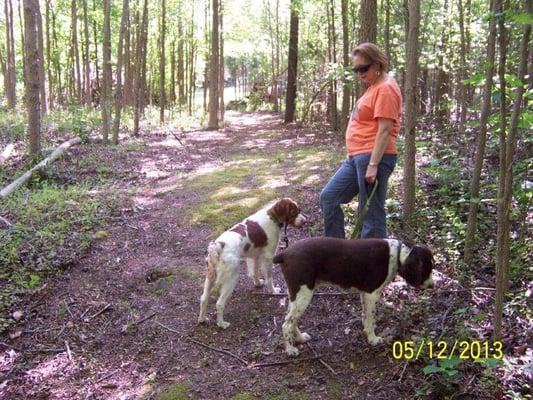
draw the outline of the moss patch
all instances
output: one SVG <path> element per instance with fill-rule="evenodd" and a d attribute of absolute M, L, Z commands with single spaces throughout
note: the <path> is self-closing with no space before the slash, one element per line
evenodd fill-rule
<path fill-rule="evenodd" d="M 163 391 L 158 395 L 157 400 L 180 400 L 189 399 L 188 389 L 185 385 L 180 383 L 176 383 Z"/>

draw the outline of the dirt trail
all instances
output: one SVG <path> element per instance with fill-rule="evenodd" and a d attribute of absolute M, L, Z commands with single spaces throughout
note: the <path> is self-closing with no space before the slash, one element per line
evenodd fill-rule
<path fill-rule="evenodd" d="M 180 136 L 163 132 L 145 136 L 143 151 L 117 156 L 114 150 L 99 146 L 98 155 L 111 164 L 114 173 L 126 177 L 116 183 L 115 189 L 131 191 L 130 205 L 124 206 L 119 217 L 103 228 L 109 236 L 94 242 L 88 254 L 60 277 L 50 282 L 24 304 L 25 321 L 12 329 L 23 329 L 22 336 L 1 346 L 1 368 L 0 399 L 155 399 L 161 391 L 173 387 L 175 398 L 216 399 L 236 398 L 369 399 L 411 398 L 422 377 L 404 363 L 392 359 L 389 346 L 370 348 L 362 335 L 358 295 L 316 297 L 301 322 L 314 339 L 295 363 L 252 368 L 253 364 L 287 361 L 281 342 L 281 324 L 286 310 L 284 297 L 265 296 L 262 290 L 254 289 L 243 268 L 238 285 L 226 309 L 226 319 L 233 323 L 227 331 L 220 331 L 213 322 L 214 306 L 209 309 L 210 323 L 200 326 L 196 324 L 199 297 L 202 290 L 205 250 L 212 233 L 208 224 L 191 224 L 189 210 L 205 201 L 205 189 L 190 187 L 188 178 L 197 173 L 226 167 L 228 161 L 248 154 L 267 158 L 303 149 L 313 152 L 318 146 L 342 153 L 342 138 L 331 139 L 331 134 L 283 125 L 278 115 L 229 113 L 227 127 L 218 132 L 199 131 Z M 322 233 L 317 194 L 336 164 L 332 163 L 317 168 L 314 180 L 295 182 L 286 176 L 287 185 L 280 184 L 276 190 L 296 196 L 313 222 L 301 231 L 289 231 L 290 240 Z M 388 324 L 399 337 L 411 328 L 395 311 L 383 308 L 377 322 L 380 331 Z M 294 158 L 278 156 L 274 162 L 280 171 L 294 171 Z M 67 157 L 78 157 L 88 151 L 85 145 Z M 275 269 L 275 284 L 284 287 L 279 271 Z M 246 183 L 252 191 L 259 183 L 249 178 Z M 322 360 L 302 361 L 320 354 Z"/>

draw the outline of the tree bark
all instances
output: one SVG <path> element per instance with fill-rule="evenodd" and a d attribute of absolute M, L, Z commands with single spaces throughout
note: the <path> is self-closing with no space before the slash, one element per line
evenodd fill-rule
<path fill-rule="evenodd" d="M 5 0 L 6 31 L 6 75 L 4 80 L 7 99 L 7 105 L 9 109 L 15 109 L 17 101 L 16 94 L 16 81 L 15 58 L 15 45 L 13 21 L 13 9 L 11 0 Z"/>
<path fill-rule="evenodd" d="M 90 65 L 89 34 L 88 11 L 87 0 L 83 0 L 83 17 L 84 39 L 84 55 L 83 72 L 84 76 L 83 83 L 83 103 L 87 106 L 91 106 L 91 94 L 90 71 Z"/>
<path fill-rule="evenodd" d="M 413 216 L 415 205 L 416 167 L 416 139 L 417 101 L 416 97 L 417 91 L 418 69 L 418 51 L 419 37 L 420 15 L 420 0 L 409 0 L 408 5 L 408 22 L 406 65 L 405 96 L 405 141 L 404 174 L 403 207 L 403 220 L 409 224 Z"/>
<path fill-rule="evenodd" d="M 343 65 L 346 69 L 350 67 L 350 54 L 349 45 L 350 41 L 349 37 L 348 10 L 348 0 L 341 0 L 341 13 L 342 21 L 343 43 Z M 345 132 L 349 120 L 351 88 L 351 84 L 346 78 L 346 74 L 352 72 L 349 68 L 349 72 L 345 72 L 343 79 L 343 90 L 341 112 L 340 132 Z"/>
<path fill-rule="evenodd" d="M 465 239 L 464 258 L 465 265 L 469 265 L 472 262 L 474 250 L 475 239 L 477 228 L 477 218 L 480 199 L 479 198 L 481 174 L 485 152 L 488 120 L 491 110 L 491 102 L 494 70 L 495 52 L 496 30 L 496 23 L 495 18 L 491 18 L 489 22 L 489 33 L 487 47 L 487 52 L 485 78 L 485 83 L 483 91 L 483 101 L 480 119 L 480 123 L 474 169 L 471 180 L 469 210 Z M 502 0 L 491 0 L 492 5 L 491 10 L 495 14 Z"/>
<path fill-rule="evenodd" d="M 502 195 L 498 200 L 498 219 L 497 240 L 496 263 L 496 290 L 494 320 L 494 339 L 501 340 L 503 313 L 503 304 L 508 282 L 509 240 L 510 214 L 512 196 L 513 176 L 512 170 L 513 162 L 513 157 L 516 151 L 518 127 L 522 106 L 524 87 L 526 85 L 527 61 L 530 44 L 531 24 L 525 24 L 520 46 L 520 62 L 518 72 L 518 76 L 522 83 L 517 86 L 515 93 L 515 101 L 513 107 L 507 140 L 505 144 L 505 156 L 503 159 L 504 165 L 500 164 L 500 180 L 504 180 Z M 531 14 L 533 10 L 531 1 L 525 1 L 526 13 Z"/>
<path fill-rule="evenodd" d="M 122 14 L 119 35 L 119 39 L 117 51 L 116 81 L 115 96 L 115 115 L 112 136 L 112 144 L 118 144 L 119 136 L 121 113 L 123 106 L 123 96 L 122 73 L 124 58 L 124 38 L 126 30 L 126 25 L 129 20 L 129 0 L 123 0 Z"/>
<path fill-rule="evenodd" d="M 165 44 L 166 22 L 166 0 L 161 0 L 161 9 L 160 42 L 160 49 L 159 72 L 159 92 L 160 114 L 160 124 L 163 125 L 165 118 L 165 108 L 166 104 L 165 91 L 165 68 L 166 64 L 165 55 L 166 42 Z"/>
<path fill-rule="evenodd" d="M 219 0 L 212 0 L 212 19 L 211 42 L 211 53 L 209 65 L 209 112 L 208 129 L 215 130 L 219 128 L 218 111 L 219 100 L 218 91 L 219 63 Z"/>
<path fill-rule="evenodd" d="M 110 104 L 110 100 L 112 84 L 110 56 L 111 56 L 110 29 L 110 0 L 103 0 L 104 12 L 104 25 L 103 48 L 103 75 L 102 98 L 102 113 L 103 125 L 102 134 L 104 143 L 108 143 L 109 137 L 111 115 Z"/>
<path fill-rule="evenodd" d="M 38 44 L 38 30 L 37 26 L 38 22 L 39 4 L 38 0 L 23 0 L 25 28 L 25 52 L 27 59 L 25 63 L 26 68 L 25 73 L 25 88 L 26 106 L 28 117 L 28 123 L 27 132 L 29 144 L 29 154 L 30 158 L 35 158 L 41 154 L 41 135 L 40 80 L 40 62 Z"/>
<path fill-rule="evenodd" d="M 46 85 L 46 81 L 44 63 L 44 38 L 43 31 L 42 14 L 41 14 L 39 2 L 36 2 L 38 6 L 36 10 L 37 34 L 37 39 L 39 63 L 39 71 L 40 93 L 40 107 L 41 115 L 47 114 L 47 104 Z"/>
<path fill-rule="evenodd" d="M 297 85 L 297 68 L 298 58 L 299 14 L 296 0 L 291 0 L 290 19 L 290 34 L 289 39 L 288 62 L 287 90 L 284 122 L 287 123 L 293 122 L 295 118 L 296 103 Z"/>

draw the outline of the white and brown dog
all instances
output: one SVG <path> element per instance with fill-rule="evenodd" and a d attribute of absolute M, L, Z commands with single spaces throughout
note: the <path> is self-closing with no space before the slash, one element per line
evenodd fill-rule
<path fill-rule="evenodd" d="M 374 310 L 384 288 L 398 274 L 404 278 L 408 284 L 418 287 L 432 287 L 432 270 L 434 263 L 431 251 L 427 247 L 406 244 L 399 240 L 391 239 L 369 239 L 349 240 L 324 237 L 317 237 L 300 240 L 273 258 L 273 263 L 280 263 L 287 286 L 290 303 L 283 327 L 286 352 L 293 357 L 300 354 L 294 343 L 303 343 L 311 339 L 308 334 L 299 331 L 298 321 L 311 301 L 315 287 L 322 283 L 331 283 L 346 289 L 355 289 L 361 292 L 364 331 L 370 344 L 375 346 L 384 340 L 375 334 Z"/>
<path fill-rule="evenodd" d="M 272 277 L 272 260 L 278 244 L 281 228 L 287 225 L 300 227 L 306 222 L 306 218 L 300 211 L 298 204 L 290 198 L 283 198 L 270 204 L 223 233 L 214 241 L 209 244 L 206 260 L 207 270 L 203 293 L 200 299 L 200 311 L 198 321 L 200 323 L 206 320 L 207 307 L 210 295 L 214 289 L 219 291 L 219 295 L 216 303 L 217 317 L 217 326 L 226 329 L 230 324 L 223 319 L 223 314 L 226 303 L 235 287 L 239 274 L 240 261 L 245 258 L 248 266 L 248 273 L 253 279 L 254 284 L 257 288 L 263 284 L 259 277 L 259 269 L 262 264 L 267 289 L 272 293 L 279 293 L 279 288 L 274 287 Z"/>

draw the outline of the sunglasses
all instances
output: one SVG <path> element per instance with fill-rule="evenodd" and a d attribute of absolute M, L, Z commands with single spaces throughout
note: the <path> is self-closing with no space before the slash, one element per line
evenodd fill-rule
<path fill-rule="evenodd" d="M 352 70 L 355 74 L 360 73 L 365 73 L 369 70 L 372 65 L 373 64 L 366 64 L 368 65 L 363 65 L 355 67 L 352 68 Z"/>

